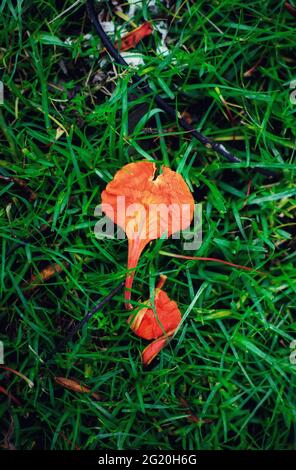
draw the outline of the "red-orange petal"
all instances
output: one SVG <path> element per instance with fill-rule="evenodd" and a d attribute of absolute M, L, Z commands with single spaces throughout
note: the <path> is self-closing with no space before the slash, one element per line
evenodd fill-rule
<path fill-rule="evenodd" d="M 146 347 L 142 353 L 142 362 L 144 366 L 145 366 L 149 365 L 152 361 L 165 346 L 167 342 L 168 341 L 166 337 L 161 337 L 152 342 Z"/>
<path fill-rule="evenodd" d="M 142 354 L 142 362 L 144 366 L 146 366 L 150 364 L 159 353 L 167 344 L 169 340 L 169 336 L 172 336 L 174 333 L 174 331 L 170 331 L 166 335 L 159 338 L 150 343 L 143 351 Z"/>
<path fill-rule="evenodd" d="M 140 310 L 134 318 L 131 324 L 131 327 L 135 334 L 140 337 L 148 340 L 155 339 L 160 337 L 169 331 L 176 329 L 181 320 L 181 314 L 176 302 L 169 299 L 169 298 L 165 291 L 161 290 L 156 290 L 154 302 L 155 311 L 147 305 Z"/>
<path fill-rule="evenodd" d="M 186 183 L 180 174 L 164 166 L 162 168 L 162 173 L 155 178 L 156 166 L 153 162 L 142 161 L 126 165 L 118 171 L 102 193 L 102 211 L 125 231 L 129 242 L 128 268 L 135 270 L 140 254 L 149 242 L 164 235 L 170 236 L 189 227 L 194 213 L 194 200 Z M 131 309 L 130 301 L 134 272 L 127 274 L 125 295 L 127 308 Z M 125 203 L 118 207 L 118 198 Z"/>
<path fill-rule="evenodd" d="M 146 22 L 141 25 L 121 38 L 121 45 L 120 50 L 122 51 L 126 51 L 130 49 L 135 47 L 143 38 L 151 34 L 153 30 L 152 25 L 148 22 Z M 118 45 L 116 41 L 115 46 L 115 48 L 118 48 Z"/>

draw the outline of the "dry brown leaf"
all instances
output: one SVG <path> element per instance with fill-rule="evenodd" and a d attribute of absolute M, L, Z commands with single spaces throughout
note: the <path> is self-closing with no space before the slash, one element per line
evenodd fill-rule
<path fill-rule="evenodd" d="M 64 268 L 69 263 L 65 262 L 61 265 L 57 263 L 53 264 L 47 266 L 43 269 L 36 275 L 32 276 L 28 283 L 30 289 L 34 289 L 36 288 L 42 283 L 48 280 L 56 274 L 62 272 Z"/>
<path fill-rule="evenodd" d="M 32 202 L 37 199 L 37 194 L 30 188 L 26 180 L 11 176 L 8 177 L 0 175 L 0 180 L 6 181 L 8 182 L 12 182 L 18 186 L 23 190 L 24 194 L 29 201 Z"/>
<path fill-rule="evenodd" d="M 82 393 L 91 394 L 91 396 L 97 400 L 99 400 L 102 398 L 96 393 L 91 393 L 91 390 L 87 387 L 81 384 L 77 381 L 75 379 L 71 379 L 63 377 L 55 377 L 55 382 L 63 387 L 75 392 Z"/>

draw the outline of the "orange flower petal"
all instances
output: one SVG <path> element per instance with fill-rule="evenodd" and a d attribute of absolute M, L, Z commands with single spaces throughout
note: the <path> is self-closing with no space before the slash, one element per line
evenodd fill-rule
<path fill-rule="evenodd" d="M 170 332 L 168 332 L 166 336 L 163 336 L 157 339 L 152 342 L 146 347 L 142 353 L 142 362 L 144 366 L 146 366 L 150 364 L 158 354 L 167 344 L 169 340 L 169 336 L 173 335 L 174 331 Z"/>
<path fill-rule="evenodd" d="M 146 22 L 141 25 L 133 30 L 122 37 L 121 42 L 120 50 L 122 51 L 126 51 L 130 49 L 135 47 L 143 38 L 151 34 L 153 30 L 152 25 L 148 22 Z M 117 42 L 114 44 L 115 48 L 118 48 L 118 44 Z"/>
<path fill-rule="evenodd" d="M 155 339 L 160 337 L 169 331 L 175 331 L 181 320 L 181 314 L 176 302 L 170 300 L 167 294 L 162 290 L 158 290 L 155 295 L 154 304 L 155 309 L 146 306 L 139 311 L 132 322 L 131 327 L 135 334 L 140 337 L 148 340 Z"/>
<path fill-rule="evenodd" d="M 188 228 L 192 220 L 194 211 L 194 201 L 189 189 L 181 175 L 163 166 L 162 173 L 154 179 L 156 166 L 153 162 L 141 161 L 140 162 L 127 164 L 116 173 L 113 179 L 102 193 L 102 211 L 125 231 L 129 242 L 128 265 L 129 272 L 126 278 L 126 288 L 125 293 L 126 307 L 132 309 L 130 302 L 134 273 L 140 256 L 144 248 L 151 240 L 159 238 L 164 235 L 170 236 L 174 233 Z M 124 207 L 118 208 L 118 197 L 124 201 Z"/>

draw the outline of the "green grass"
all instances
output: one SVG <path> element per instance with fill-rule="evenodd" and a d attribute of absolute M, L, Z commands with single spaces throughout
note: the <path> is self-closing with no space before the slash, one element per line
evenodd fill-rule
<path fill-rule="evenodd" d="M 154 110 L 153 96 L 142 96 L 130 82 L 132 71 L 115 68 L 106 55 L 103 67 L 100 61 L 100 43 L 95 34 L 88 40 L 83 35 L 93 32 L 82 2 L 2 0 L 0 5 L 1 77 L 5 87 L 5 102 L 0 108 L 0 175 L 23 178 L 38 197 L 30 202 L 27 193 L 14 182 L 0 179 L 1 209 L 1 333 L 7 365 L 34 381 L 33 389 L 17 375 L 0 369 L 1 385 L 20 401 L 18 405 L 1 394 L 0 412 L 2 445 L 9 443 L 19 449 L 101 449 L 295 449 L 296 399 L 296 368 L 290 362 L 290 342 L 296 338 L 295 307 L 295 217 L 296 201 L 295 168 L 296 105 L 290 102 L 290 83 L 295 77 L 295 18 L 284 8 L 284 2 L 247 2 L 239 0 L 157 2 L 158 12 L 149 9 L 147 0 L 133 19 L 137 25 L 148 19 L 156 26 L 160 18 L 167 20 L 169 55 L 161 56 L 155 52 L 161 36 L 156 32 L 137 46 L 145 61 L 138 69 L 164 98 L 190 113 L 198 129 L 228 146 L 242 159 L 242 164 L 232 165 L 198 143 L 158 112 L 157 119 L 147 123 L 138 110 Z M 93 229 L 97 219 L 93 214 L 102 190 L 122 165 L 145 158 L 168 163 L 173 170 L 179 169 L 193 189 L 195 200 L 203 204 L 203 243 L 196 256 L 216 257 L 263 271 L 265 276 L 208 262 L 185 261 L 160 255 L 159 250 L 182 254 L 182 243 L 171 239 L 152 243 L 143 253 L 134 284 L 133 299 L 146 299 L 161 272 L 168 276 L 166 290 L 187 318 L 173 341 L 147 370 L 142 367 L 139 355 L 147 343 L 133 335 L 127 325 L 122 293 L 97 314 L 65 350 L 57 355 L 48 367 L 40 362 L 93 305 L 126 276 L 127 244 L 125 240 L 96 240 Z M 65 389 L 54 382 L 54 376 L 72 377 L 101 395 L 101 401 Z M 26 283 L 47 265 L 66 263 L 63 271 L 31 291 Z M 104 11 L 115 24 L 117 40 L 126 24 L 104 2 Z M 279 171 L 279 177 L 271 182 L 251 168 L 258 166 Z M 234 122 L 229 121 L 221 96 L 229 103 Z M 243 75 L 261 60 L 251 78 Z M 188 418 L 188 407 L 199 420 Z"/>

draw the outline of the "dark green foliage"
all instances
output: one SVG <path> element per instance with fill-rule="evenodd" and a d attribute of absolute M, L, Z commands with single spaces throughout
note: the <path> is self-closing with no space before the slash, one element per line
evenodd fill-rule
<path fill-rule="evenodd" d="M 0 394 L 1 440 L 5 446 L 9 426 L 13 427 L 9 442 L 17 448 L 81 449 L 295 449 L 296 395 L 296 367 L 290 363 L 290 342 L 296 338 L 295 309 L 295 216 L 296 202 L 295 165 L 296 105 L 290 102 L 290 82 L 296 78 L 295 20 L 280 1 L 196 1 L 156 2 L 159 9 L 156 15 L 146 1 L 133 20 L 137 24 L 149 19 L 156 27 L 159 18 L 167 19 L 169 56 L 156 53 L 160 38 L 158 31 L 137 46 L 146 63 L 138 68 L 139 75 L 147 75 L 157 93 L 191 115 L 198 130 L 228 146 L 244 163 L 234 166 L 194 141 L 161 113 L 154 113 L 153 96 L 141 96 L 129 82 L 133 71 L 114 68 L 107 57 L 101 67 L 99 41 L 92 30 L 82 2 L 44 0 L 20 2 L 3 0 L 0 5 L 1 79 L 5 86 L 5 100 L 0 109 L 0 176 L 22 178 L 38 197 L 31 201 L 27 192 L 12 180 L 0 180 L 1 207 L 0 336 L 5 348 L 5 364 L 34 381 L 33 388 L 16 375 L 0 369 L 1 385 L 20 401 L 20 406 Z M 154 159 L 180 171 L 194 192 L 195 200 L 203 203 L 203 243 L 196 255 L 223 259 L 230 262 L 253 267 L 264 273 L 248 272 L 209 262 L 185 261 L 164 256 L 159 251 L 183 253 L 180 242 L 170 239 L 151 244 L 143 253 L 135 281 L 133 299 L 146 299 L 161 273 L 168 275 L 166 291 L 178 304 L 186 320 L 175 338 L 148 369 L 141 368 L 140 352 L 147 344 L 129 331 L 121 294 L 98 312 L 63 353 L 57 355 L 48 367 L 40 362 L 93 305 L 123 279 L 126 272 L 127 244 L 125 240 L 96 239 L 93 230 L 97 218 L 93 215 L 103 189 L 121 165 L 144 158 Z M 55 375 L 76 379 L 101 395 L 101 401 L 62 388 L 53 381 Z M 57 263 L 65 268 L 36 289 L 29 289 L 28 280 L 47 266 Z M 127 24 L 102 2 L 101 6 L 116 25 L 115 40 Z M 272 182 L 255 172 L 255 165 L 280 171 L 279 177 Z M 258 64 L 249 78 L 244 74 Z M 231 116 L 223 102 L 227 101 Z"/>

